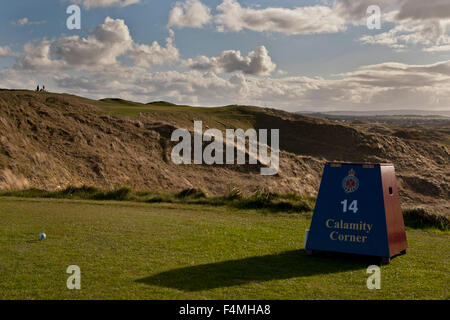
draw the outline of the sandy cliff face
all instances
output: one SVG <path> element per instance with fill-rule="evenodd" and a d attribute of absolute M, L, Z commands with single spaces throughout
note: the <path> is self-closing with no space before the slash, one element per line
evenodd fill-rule
<path fill-rule="evenodd" d="M 63 188 L 69 185 L 91 185 L 103 188 L 112 188 L 125 185 L 136 189 L 162 191 L 177 191 L 189 187 L 201 188 L 209 194 L 223 194 L 235 186 L 248 193 L 264 187 L 279 192 L 296 192 L 304 194 L 313 194 L 317 191 L 324 162 L 330 160 L 366 162 L 393 162 L 396 167 L 403 203 L 435 205 L 445 211 L 450 194 L 450 154 L 447 146 L 426 140 L 409 140 L 389 134 L 389 130 L 375 132 L 323 120 L 316 119 L 274 110 L 251 107 L 233 108 L 233 121 L 211 112 L 206 113 L 177 110 L 170 114 L 158 111 L 130 116 L 116 116 L 106 115 L 95 101 L 74 96 L 26 91 L 0 90 L 0 189 L 42 188 L 47 189 Z M 171 133 L 177 128 L 193 129 L 193 120 L 204 120 L 204 128 L 236 128 L 241 122 L 258 129 L 280 129 L 280 170 L 276 176 L 260 176 L 260 165 L 176 165 L 171 162 L 170 154 L 174 143 L 170 141 Z"/>

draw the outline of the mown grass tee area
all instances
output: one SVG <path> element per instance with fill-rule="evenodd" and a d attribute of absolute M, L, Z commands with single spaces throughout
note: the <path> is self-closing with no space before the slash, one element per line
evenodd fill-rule
<path fill-rule="evenodd" d="M 41 198 L 0 197 L 0 299 L 449 299 L 450 234 L 446 229 L 407 227 L 409 249 L 406 255 L 394 258 L 390 265 L 381 266 L 381 290 L 368 290 L 366 268 L 380 261 L 361 257 L 323 254 L 310 257 L 303 251 L 304 231 L 309 228 L 311 212 L 285 212 L 278 210 L 247 209 L 234 205 L 223 205 L 177 201 L 139 201 L 80 200 Z M 68 290 L 66 267 L 77 264 L 81 269 L 81 290 Z M 41 231 L 47 234 L 47 240 L 37 240 Z"/>

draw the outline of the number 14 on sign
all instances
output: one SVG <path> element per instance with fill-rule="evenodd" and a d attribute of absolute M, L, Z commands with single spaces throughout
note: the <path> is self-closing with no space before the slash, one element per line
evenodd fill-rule
<path fill-rule="evenodd" d="M 357 200 L 353 200 L 352 203 L 351 201 L 349 206 L 348 204 L 348 200 L 346 199 L 342 201 L 341 202 L 341 203 L 343 207 L 343 213 L 346 213 L 348 211 L 353 211 L 353 213 L 357 213 L 358 209 L 358 205 Z"/>

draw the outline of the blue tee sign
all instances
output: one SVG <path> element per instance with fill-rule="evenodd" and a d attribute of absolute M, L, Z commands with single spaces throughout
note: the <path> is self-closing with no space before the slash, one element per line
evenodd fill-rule
<path fill-rule="evenodd" d="M 392 165 L 340 163 L 327 163 L 325 166 L 305 249 L 309 251 L 315 250 L 341 252 L 382 257 L 388 259 L 406 249 L 406 235 L 400 239 L 394 239 L 399 232 L 394 227 L 388 229 L 388 223 L 393 222 L 401 227 L 404 235 L 403 216 L 400 223 L 398 216 L 401 211 L 397 188 L 395 181 L 395 175 Z M 398 244 L 390 248 L 390 238 Z M 393 173 L 394 179 L 389 179 Z M 389 230 L 393 234 L 389 237 Z M 385 171 L 382 166 L 386 166 Z"/>

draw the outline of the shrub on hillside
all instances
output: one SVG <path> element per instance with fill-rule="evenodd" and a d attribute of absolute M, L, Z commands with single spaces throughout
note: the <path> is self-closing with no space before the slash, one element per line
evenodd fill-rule
<path fill-rule="evenodd" d="M 132 193 L 131 189 L 127 187 L 123 187 L 121 188 L 109 191 L 101 192 L 94 194 L 91 198 L 95 200 L 114 200 L 119 201 L 130 200 Z"/>
<path fill-rule="evenodd" d="M 415 208 L 409 208 L 403 209 L 403 214 L 406 225 L 413 227 L 418 227 L 431 226 L 436 227 L 442 230 L 450 230 L 450 220 L 448 216 L 437 214 L 430 211 L 426 209 L 421 207 Z"/>
<path fill-rule="evenodd" d="M 188 198 L 192 199 L 205 198 L 206 196 L 204 192 L 202 190 L 193 188 L 187 188 L 176 194 L 176 197 L 180 199 L 184 199 Z"/>

